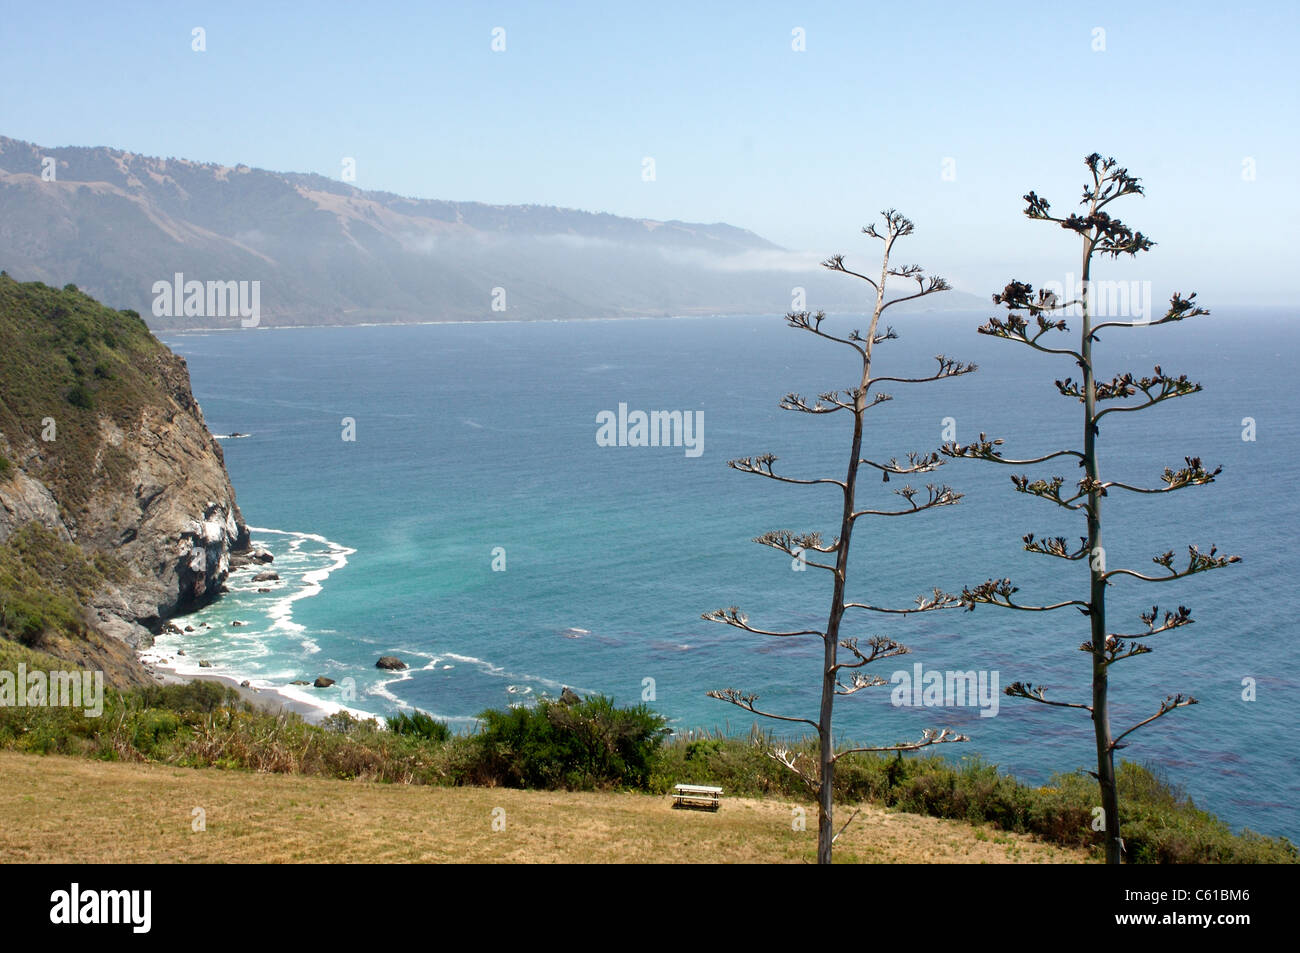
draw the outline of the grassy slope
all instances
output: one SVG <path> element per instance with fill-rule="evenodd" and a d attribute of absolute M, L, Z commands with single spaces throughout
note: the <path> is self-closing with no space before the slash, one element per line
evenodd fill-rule
<path fill-rule="evenodd" d="M 106 414 L 124 429 L 139 418 L 142 407 L 158 404 L 165 394 L 156 370 L 167 349 L 153 337 L 137 313 L 107 308 L 69 285 L 61 291 L 38 282 L 21 283 L 0 272 L 0 430 L 12 444 L 24 443 L 19 433 L 40 447 L 43 459 L 33 462 L 30 475 L 44 482 L 74 520 L 97 483 L 119 481 L 130 458 L 110 446 L 103 447 L 101 465 L 97 472 L 94 459 L 100 448 L 99 414 Z M 57 439 L 48 442 L 41 440 L 46 418 L 54 419 Z M 0 462 L 0 471 L 7 470 L 12 461 Z"/>
<path fill-rule="evenodd" d="M 151 686 L 124 694 L 108 691 L 102 718 L 86 718 L 75 708 L 0 708 L 0 749 L 30 754 L 71 755 L 95 761 L 182 771 L 200 793 L 235 786 L 233 805 L 254 788 L 242 788 L 236 776 L 285 776 L 303 781 L 326 780 L 330 797 L 363 798 L 358 811 L 369 811 L 365 797 L 333 784 L 338 780 L 368 790 L 420 788 L 498 790 L 519 780 L 501 769 L 502 760 L 564 764 L 576 790 L 635 790 L 662 797 L 679 781 L 718 784 L 733 798 L 742 796 L 779 804 L 785 824 L 792 805 L 803 805 L 810 816 L 816 811 L 799 782 L 753 743 L 737 738 L 673 739 L 652 760 L 650 776 L 633 783 L 625 777 L 589 774 L 592 766 L 562 745 L 513 740 L 489 730 L 439 739 L 397 733 L 338 714 L 317 727 L 290 715 L 277 715 L 237 705 L 237 694 L 207 681 L 182 685 Z M 1096 849 L 1097 835 L 1090 827 L 1096 785 L 1083 774 L 1059 776 L 1051 787 L 1031 788 L 975 759 L 956 765 L 939 758 L 902 759 L 859 756 L 843 761 L 837 775 L 837 819 L 847 819 L 846 806 L 870 803 L 869 816 L 886 809 L 959 823 L 992 826 L 1006 835 L 1034 835 L 1067 855 Z M 1296 863 L 1300 856 L 1287 840 L 1233 831 L 1142 767 L 1125 762 L 1120 769 L 1126 839 L 1135 863 Z M 110 824 L 101 804 L 72 799 L 61 818 L 78 827 Z M 572 805 L 578 826 L 589 824 L 583 811 L 603 811 L 608 797 L 559 794 L 560 802 Z M 930 835 L 912 828 L 907 849 L 915 857 L 926 856 Z M 265 832 L 295 833 L 297 816 L 269 820 Z M 429 794 L 428 805 L 461 804 L 457 795 Z M 874 839 L 861 845 L 869 857 L 880 846 Z M 233 808 L 240 817 L 250 808 Z"/>
<path fill-rule="evenodd" d="M 791 830 L 792 803 L 780 800 L 726 798 L 719 813 L 673 810 L 670 798 L 643 794 L 533 791 L 466 787 L 443 788 L 103 762 L 0 751 L 0 862 L 633 862 L 656 863 L 727 862 L 810 862 L 815 859 L 815 818 L 802 833 Z M 866 806 L 837 843 L 837 860 L 844 862 L 1087 862 L 1086 852 L 1039 843 L 1032 837 Z M 206 832 L 191 831 L 194 807 L 206 813 Z M 493 808 L 505 808 L 505 831 L 492 831 Z"/>
<path fill-rule="evenodd" d="M 111 683 L 121 685 L 144 684 L 147 680 L 125 644 L 99 634 L 88 625 L 81 607 L 105 579 L 121 581 L 126 571 L 110 557 L 102 554 L 87 555 L 77 546 L 60 541 L 53 532 L 32 522 L 21 528 L 0 546 L 0 669 L 14 671 L 18 661 L 26 661 L 28 669 L 51 666 L 59 670 L 74 666 L 103 669 Z M 34 650 L 40 655 L 39 665 L 25 656 Z"/>

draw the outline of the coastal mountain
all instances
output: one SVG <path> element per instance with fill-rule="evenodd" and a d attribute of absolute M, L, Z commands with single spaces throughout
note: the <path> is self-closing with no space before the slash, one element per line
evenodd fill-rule
<path fill-rule="evenodd" d="M 129 649 L 149 644 L 154 629 L 167 618 L 210 602 L 219 592 L 235 558 L 249 549 L 249 535 L 225 469 L 221 447 L 209 432 L 191 390 L 186 362 L 157 341 L 136 312 L 110 310 L 70 285 L 60 290 L 35 282 L 22 284 L 0 271 L 0 634 L 56 656 L 103 665 L 118 682 L 144 678 Z"/>
<path fill-rule="evenodd" d="M 804 289 L 808 309 L 863 311 L 862 285 L 820 270 L 817 256 L 790 253 L 748 231 L 725 224 L 663 222 L 534 205 L 506 206 L 409 198 L 361 189 L 321 176 L 157 158 L 106 148 L 49 148 L 0 136 L 0 265 L 19 279 L 74 283 L 109 304 L 138 311 L 154 329 L 512 319 L 518 320 L 738 313 L 779 313 L 791 310 L 795 287 Z M 245 309 L 182 294 L 187 282 L 234 284 L 245 293 Z M 940 308 L 971 307 L 974 297 L 951 292 L 937 303 Z M 159 290 L 175 283 L 176 294 Z"/>

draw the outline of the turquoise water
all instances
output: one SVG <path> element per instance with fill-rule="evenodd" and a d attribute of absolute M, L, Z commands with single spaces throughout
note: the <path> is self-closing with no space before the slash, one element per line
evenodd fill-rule
<path fill-rule="evenodd" d="M 357 689 L 347 707 L 382 715 L 410 705 L 466 726 L 476 713 L 570 686 L 632 704 L 648 694 L 677 730 L 704 726 L 746 731 L 754 718 L 704 694 L 729 685 L 758 693 L 774 711 L 816 717 L 819 642 L 768 638 L 700 620 L 700 612 L 735 604 L 766 629 L 820 627 L 830 595 L 825 572 L 792 572 L 790 557 L 749 541 L 775 529 L 838 531 L 834 490 L 784 485 L 728 469 L 726 460 L 770 450 L 790 476 L 842 475 L 848 417 L 783 413 L 776 403 L 789 390 L 811 395 L 853 383 L 853 355 L 770 317 L 338 328 L 171 335 L 166 342 L 189 360 L 194 389 L 214 434 L 247 433 L 222 445 L 253 538 L 274 551 L 281 582 L 257 584 L 238 574 L 222 602 L 185 621 L 198 629 L 159 645 L 267 687 L 325 675 Z M 1221 309 L 1200 324 L 1109 332 L 1100 346 L 1104 374 L 1161 365 L 1205 383 L 1206 392 L 1138 414 L 1110 415 L 1101 432 L 1106 477 L 1152 486 L 1187 454 L 1226 468 L 1216 484 L 1154 498 L 1112 494 L 1106 504 L 1108 566 L 1148 569 L 1151 555 L 1195 543 L 1243 555 L 1242 564 L 1167 585 L 1118 580 L 1109 597 L 1112 629 L 1137 633 L 1139 610 L 1189 605 L 1197 624 L 1151 639 L 1155 652 L 1112 668 L 1117 730 L 1149 715 L 1168 692 L 1192 692 L 1201 702 L 1138 732 L 1124 756 L 1160 766 L 1201 804 L 1235 824 L 1295 837 L 1300 765 L 1288 741 L 1298 689 L 1294 610 L 1298 389 L 1292 369 L 1298 336 L 1292 314 Z M 1073 515 L 1012 492 L 1009 467 L 956 460 L 937 475 L 967 495 L 961 504 L 912 517 L 860 521 L 854 540 L 850 595 L 880 604 L 906 605 L 919 593 L 1011 575 L 1026 600 L 1057 601 L 1084 593 L 1085 566 L 1022 552 L 1022 534 L 1081 536 Z M 1059 396 L 1051 380 L 1078 373 L 1069 363 L 973 333 L 984 314 L 899 315 L 900 339 L 878 349 L 879 374 L 924 375 L 938 352 L 981 363 L 979 374 L 923 386 L 890 385 L 895 399 L 870 411 L 866 455 L 879 459 L 939 446 L 947 417 L 964 443 L 982 431 L 1007 438 L 1007 456 L 1029 456 L 1078 441 L 1078 404 Z M 1086 622 L 1073 610 L 1034 615 L 987 607 L 898 618 L 850 616 L 853 635 L 885 634 L 908 643 L 914 655 L 878 669 L 981 670 L 1049 686 L 1053 699 L 1087 700 Z M 947 755 L 983 755 L 1032 783 L 1090 763 L 1088 716 L 1003 698 L 995 718 L 975 707 L 893 708 L 888 687 L 839 699 L 836 724 L 846 738 L 876 744 L 915 738 L 925 726 L 951 726 L 973 738 Z M 633 410 L 703 411 L 703 453 L 693 458 L 681 447 L 598 446 L 596 416 L 623 403 Z M 863 504 L 896 505 L 901 482 L 862 481 Z M 378 655 L 396 654 L 412 665 L 404 674 L 375 670 Z M 340 703 L 338 688 L 296 690 L 300 696 Z M 1030 472 L 1077 479 L 1071 468 L 1048 464 Z M 1242 440 L 1242 418 L 1256 420 L 1257 440 Z M 1255 679 L 1257 700 L 1242 700 L 1242 679 Z M 355 441 L 344 440 L 344 417 L 355 420 Z"/>

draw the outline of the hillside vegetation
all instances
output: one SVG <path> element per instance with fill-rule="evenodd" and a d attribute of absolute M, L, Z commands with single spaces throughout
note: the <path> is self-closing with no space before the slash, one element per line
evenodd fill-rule
<path fill-rule="evenodd" d="M 144 682 L 144 674 L 130 650 L 148 644 L 162 620 L 215 599 L 229 571 L 231 556 L 248 549 L 249 535 L 224 466 L 224 456 L 191 392 L 187 364 L 156 339 L 136 312 L 109 309 L 69 284 L 60 290 L 37 282 L 23 283 L 0 271 L 0 634 L 72 662 L 95 661 L 117 685 Z"/>
<path fill-rule="evenodd" d="M 42 481 L 74 520 L 97 487 L 129 480 L 130 457 L 117 446 L 101 447 L 101 418 L 125 430 L 157 401 L 159 360 L 170 353 L 153 336 L 136 312 L 110 310 L 70 285 L 60 290 L 37 282 L 21 283 L 0 271 L 0 432 L 12 455 L 19 444 L 30 443 L 44 451 L 22 462 L 31 476 Z M 0 455 L 0 480 L 12 475 L 15 461 Z"/>
<path fill-rule="evenodd" d="M 86 719 L 78 709 L 0 708 L 0 749 L 189 768 L 223 786 L 213 770 L 304 776 L 406 787 L 458 787 L 641 792 L 663 796 L 678 782 L 720 784 L 731 797 L 776 798 L 789 818 L 792 805 L 814 807 L 805 789 L 785 768 L 763 754 L 761 735 L 748 740 L 715 736 L 665 739 L 661 718 L 643 706 L 622 710 L 599 696 L 578 702 L 543 701 L 533 708 L 484 713 L 481 730 L 461 736 L 430 729 L 424 719 L 409 719 L 397 732 L 341 713 L 314 726 L 293 715 L 254 710 L 229 689 L 206 681 L 109 694 L 102 718 Z M 1031 835 L 1066 852 L 1096 852 L 1100 842 L 1091 824 L 1095 787 L 1084 774 L 1060 776 L 1049 787 L 1031 788 L 976 759 L 955 763 L 936 757 L 906 759 L 856 756 L 844 759 L 836 784 L 836 801 L 984 825 L 1003 834 Z M 1143 767 L 1125 763 L 1119 776 L 1125 797 L 1126 840 L 1132 861 L 1147 863 L 1294 863 L 1298 852 L 1287 839 L 1263 837 L 1248 831 L 1237 834 Z M 466 795 L 463 803 L 481 806 L 490 796 Z"/>
<path fill-rule="evenodd" d="M 112 556 L 99 553 L 87 554 L 37 523 L 27 523 L 0 545 L 0 670 L 15 671 L 18 662 L 24 662 L 28 670 L 77 667 L 103 670 L 110 682 L 123 685 L 148 683 L 129 646 L 97 631 L 84 606 L 107 581 L 122 581 L 126 571 Z"/>

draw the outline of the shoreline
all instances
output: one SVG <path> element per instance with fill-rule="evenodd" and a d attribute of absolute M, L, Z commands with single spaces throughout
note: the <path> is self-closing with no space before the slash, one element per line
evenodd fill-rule
<path fill-rule="evenodd" d="M 727 317 L 747 317 L 752 316 L 740 313 L 701 313 L 695 314 L 616 316 L 608 316 L 573 318 L 483 318 L 479 319 L 467 318 L 412 321 L 259 325 L 254 328 L 233 327 L 228 325 L 205 327 L 161 328 L 153 334 L 183 335 L 193 333 L 234 332 L 250 330 L 303 330 L 331 328 L 411 327 L 490 324 L 494 325 L 550 323 L 638 321 L 645 320 L 676 320 Z"/>
<path fill-rule="evenodd" d="M 701 311 L 691 313 L 648 315 L 619 315 L 561 318 L 463 318 L 411 321 L 382 321 L 306 324 L 261 324 L 252 328 L 234 327 L 227 325 L 204 327 L 172 327 L 150 328 L 152 333 L 161 340 L 163 336 L 226 332 L 330 329 L 447 326 L 456 325 L 510 325 L 658 321 L 782 317 L 777 313 L 723 312 Z M 957 308 L 937 308 L 915 309 L 914 314 L 949 314 L 962 317 L 983 312 L 983 307 Z M 826 311 L 828 317 L 860 316 L 866 313 L 858 311 Z M 1259 308 L 1276 307 L 1264 305 Z"/>
<path fill-rule="evenodd" d="M 151 649 L 137 652 L 137 659 L 148 675 L 159 685 L 175 685 L 198 681 L 212 682 L 233 688 L 243 700 L 262 710 L 275 714 L 287 712 L 299 715 L 310 723 L 317 724 L 330 714 L 345 710 L 360 718 L 375 718 L 382 723 L 383 719 L 377 716 L 351 709 L 341 704 L 322 700 L 315 702 L 295 697 L 276 686 L 252 684 L 251 680 L 239 680 L 233 676 L 216 673 L 196 673 L 179 671 L 168 659 L 150 655 Z M 246 688 L 241 681 L 251 681 Z"/>
<path fill-rule="evenodd" d="M 299 715 L 310 723 L 317 724 L 330 715 L 343 711 L 363 720 L 374 718 L 382 724 L 387 720 L 381 716 L 359 710 L 327 697 L 313 697 L 311 686 L 279 685 L 253 675 L 243 675 L 201 668 L 197 658 L 179 657 L 179 646 L 160 646 L 156 643 L 135 652 L 136 660 L 155 684 L 181 684 L 196 680 L 218 683 L 234 689 L 243 700 L 262 710 L 275 714 L 287 712 Z M 331 574 L 346 565 L 347 557 L 355 551 L 313 534 L 249 526 L 250 533 L 316 540 L 329 546 L 333 564 L 325 569 L 309 569 L 295 585 L 286 587 L 282 593 L 284 618 L 289 619 L 293 601 L 320 593 L 322 582 Z M 256 571 L 258 565 L 242 564 L 231 569 L 227 582 L 240 570 L 250 568 Z M 175 632 L 179 634 L 177 622 L 196 613 L 188 613 L 168 620 Z M 266 545 L 255 546 L 250 539 L 250 549 L 261 548 L 271 552 Z M 222 601 L 219 597 L 205 609 Z"/>

